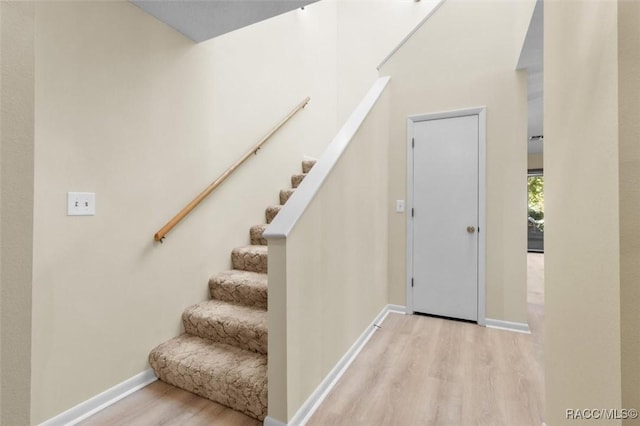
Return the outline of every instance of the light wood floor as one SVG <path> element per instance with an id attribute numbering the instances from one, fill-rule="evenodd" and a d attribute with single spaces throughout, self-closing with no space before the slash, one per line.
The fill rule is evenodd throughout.
<path id="1" fill-rule="evenodd" d="M 415 315 L 391 314 L 370 340 L 366 348 L 354 362 L 307 424 L 311 426 L 340 425 L 415 425 L 460 426 L 484 425 L 499 426 L 540 426 L 543 420 L 544 378 L 542 359 L 543 279 L 543 255 L 529 254 L 530 285 L 529 322 L 532 331 L 531 335 L 487 328 L 468 323 Z"/>
<path id="2" fill-rule="evenodd" d="M 86 420 L 78 424 L 85 426 L 117 426 L 185 425 L 194 426 L 204 425 L 219 426 L 258 426 L 262 423 L 245 415 L 208 400 L 159 381 L 156 381 Z"/>
<path id="3" fill-rule="evenodd" d="M 544 297 L 543 273 L 544 255 L 529 253 L 528 258 L 528 304 L 530 335 L 481 327 L 473 324 L 415 315 L 390 314 L 307 424 L 311 426 L 371 425 L 470 426 L 476 425 L 499 426 L 538 426 L 543 422 L 544 384 L 542 356 Z M 85 426 L 112 425 L 230 425 L 253 426 L 261 423 L 217 404 L 160 382 L 155 382 L 81 423 Z"/>

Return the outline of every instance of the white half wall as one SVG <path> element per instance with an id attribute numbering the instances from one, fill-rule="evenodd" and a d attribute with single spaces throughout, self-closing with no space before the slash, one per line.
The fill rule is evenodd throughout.
<path id="1" fill-rule="evenodd" d="M 269 417 L 288 423 L 380 310 L 387 305 L 387 168 L 389 93 L 385 89 L 388 79 L 382 77 L 376 83 L 265 233 L 269 241 Z"/>

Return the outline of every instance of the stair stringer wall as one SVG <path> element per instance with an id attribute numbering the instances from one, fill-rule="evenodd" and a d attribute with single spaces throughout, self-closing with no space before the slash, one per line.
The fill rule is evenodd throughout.
<path id="1" fill-rule="evenodd" d="M 288 422 L 380 311 L 387 305 L 387 163 L 389 95 L 384 89 L 387 79 L 380 79 L 333 141 L 265 234 L 269 243 L 269 418 Z M 340 137 L 351 124 L 358 130 L 342 149 Z M 375 90 L 380 90 L 379 99 L 371 103 L 369 112 L 357 117 Z"/>

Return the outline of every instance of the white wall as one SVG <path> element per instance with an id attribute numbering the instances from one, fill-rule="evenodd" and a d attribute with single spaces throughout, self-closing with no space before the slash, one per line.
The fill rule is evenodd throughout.
<path id="1" fill-rule="evenodd" d="M 391 42 L 361 51 L 354 47 L 369 45 L 361 40 L 400 40 L 436 3 L 385 0 L 359 3 L 360 14 L 345 6 L 355 23 L 364 22 L 358 31 L 349 31 L 350 23 L 338 18 L 340 6 L 334 1 L 323 1 L 197 45 L 127 2 L 38 2 L 35 7 L 35 213 L 34 222 L 32 394 L 32 423 L 43 421 L 146 369 L 148 351 L 155 345 L 181 332 L 180 315 L 185 307 L 206 298 L 208 276 L 228 268 L 231 248 L 248 243 L 248 227 L 263 222 L 264 207 L 277 202 L 277 190 L 286 187 L 304 155 L 319 156 L 346 114 L 375 79 L 375 67 L 386 54 Z M 152 235 L 194 196 L 222 172 L 306 95 L 312 100 L 265 148 L 169 235 L 163 245 L 153 244 Z M 66 217 L 66 192 L 87 191 L 97 192 L 97 215 L 93 217 Z"/>
<path id="2" fill-rule="evenodd" d="M 617 1 L 571 2 L 547 1 L 544 10 L 545 51 L 544 102 L 545 147 L 545 343 L 546 421 L 550 425 L 577 424 L 566 418 L 566 408 L 621 408 L 620 246 L 619 171 Z M 606 424 L 620 424 L 619 419 Z"/>
<path id="3" fill-rule="evenodd" d="M 407 170 L 406 165 L 406 120 L 409 115 L 429 113 L 482 106 L 487 106 L 487 121 L 486 280 L 487 294 L 486 313 L 489 318 L 523 323 L 527 321 L 526 302 L 526 228 L 525 224 L 527 152 L 526 72 L 514 71 L 536 1 L 507 1 L 475 2 L 448 0 L 380 70 L 381 75 L 391 75 L 391 110 L 389 164 L 389 200 L 406 199 Z M 389 302 L 396 304 L 406 304 L 406 216 L 393 213 L 394 206 L 389 202 Z"/>

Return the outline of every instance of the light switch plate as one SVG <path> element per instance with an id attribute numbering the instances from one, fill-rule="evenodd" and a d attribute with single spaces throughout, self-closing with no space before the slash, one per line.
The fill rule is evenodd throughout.
<path id="1" fill-rule="evenodd" d="M 67 216 L 90 216 L 95 215 L 95 193 L 89 192 L 68 192 L 67 203 Z"/>
<path id="2" fill-rule="evenodd" d="M 396 200 L 396 212 L 399 213 L 403 213 L 405 210 L 405 200 Z"/>

